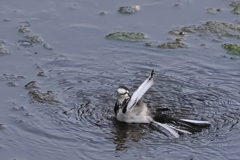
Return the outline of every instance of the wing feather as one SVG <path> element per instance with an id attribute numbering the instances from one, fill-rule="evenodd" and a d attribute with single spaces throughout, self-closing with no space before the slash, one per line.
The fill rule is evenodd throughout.
<path id="1" fill-rule="evenodd" d="M 136 104 L 142 97 L 153 84 L 154 84 L 153 77 L 154 70 L 152 70 L 151 74 L 138 88 L 133 94 L 127 106 L 127 111 L 128 111 L 133 107 L 136 105 Z"/>

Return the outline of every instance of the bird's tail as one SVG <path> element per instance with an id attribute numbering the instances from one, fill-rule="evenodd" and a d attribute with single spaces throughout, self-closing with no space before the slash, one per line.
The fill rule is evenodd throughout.
<path id="1" fill-rule="evenodd" d="M 211 125 L 209 121 L 190 120 L 186 119 L 179 119 L 173 118 L 163 114 L 159 114 L 161 115 L 154 116 L 153 119 L 154 119 L 153 123 L 158 125 L 166 129 L 172 134 L 176 137 L 178 138 L 179 136 L 178 132 L 186 133 L 188 134 L 192 134 L 197 132 L 201 132 L 202 130 L 202 129 L 210 127 L 210 125 Z"/>
<path id="2" fill-rule="evenodd" d="M 160 126 L 166 129 L 167 130 L 177 138 L 179 138 L 179 136 L 178 132 L 168 125 L 166 124 L 161 123 L 156 121 L 152 121 L 152 123 Z"/>

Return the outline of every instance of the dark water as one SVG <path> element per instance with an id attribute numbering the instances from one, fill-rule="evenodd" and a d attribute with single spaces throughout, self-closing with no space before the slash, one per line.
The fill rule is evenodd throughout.
<path id="1" fill-rule="evenodd" d="M 169 38 L 177 38 L 167 32 L 173 28 L 186 26 L 194 24 L 199 25 L 202 21 L 213 20 L 234 23 L 239 18 L 231 13 L 230 1 L 183 1 L 103 1 L 33 1 L 26 0 L 18 1 L 5 1 L 1 2 L 0 10 L 1 20 L 0 24 L 2 45 L 7 53 L 0 56 L 0 102 L 0 124 L 4 124 L 0 128 L 0 151 L 1 159 L 21 160 L 64 159 L 134 159 L 138 160 L 149 159 L 192 159 L 196 160 L 207 159 L 239 159 L 240 155 L 239 115 L 240 75 L 239 67 L 240 61 L 239 57 L 228 55 L 220 45 L 227 42 L 239 43 L 239 39 L 230 37 L 223 37 L 220 42 L 213 42 L 211 36 L 201 37 L 194 35 L 188 35 L 184 38 L 188 44 L 188 48 L 172 50 L 153 47 L 146 47 L 143 42 L 132 43 L 105 39 L 106 35 L 113 32 L 124 31 L 141 32 L 147 34 L 149 39 L 155 43 L 165 42 Z M 159 132 L 147 125 L 139 124 L 126 124 L 117 122 L 114 117 L 113 108 L 115 101 L 114 93 L 119 85 L 125 85 L 134 91 L 148 75 L 153 68 L 156 73 L 155 85 L 145 94 L 145 100 L 151 109 L 164 108 L 170 108 L 167 114 L 182 118 L 210 120 L 212 124 L 211 128 L 193 135 L 183 135 L 177 139 L 164 132 Z M 51 90 L 59 102 L 43 103 L 31 99 L 28 93 L 31 89 L 23 87 L 31 81 L 36 81 L 37 89 L 44 93 Z M 139 5 L 141 10 L 131 15 L 119 14 L 116 9 L 125 5 Z M 36 44 L 23 36 L 28 33 L 40 37 L 42 42 Z M 207 13 L 206 8 L 220 8 L 221 12 L 212 15 Z M 23 34 L 18 31 L 22 27 L 30 30 Z M 47 50 L 42 44 L 48 45 Z M 102 11 L 106 15 L 99 15 Z M 173 6 L 180 3 L 179 7 Z M 38 76 L 41 71 L 43 76 Z"/>

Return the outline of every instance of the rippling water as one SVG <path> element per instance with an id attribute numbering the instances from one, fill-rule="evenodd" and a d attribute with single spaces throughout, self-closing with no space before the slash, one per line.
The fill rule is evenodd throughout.
<path id="1" fill-rule="evenodd" d="M 240 84 L 239 57 L 232 57 L 221 47 L 221 43 L 232 42 L 236 43 L 240 40 L 225 36 L 221 42 L 214 42 L 208 37 L 200 37 L 187 35 L 188 48 L 172 50 L 153 47 L 147 47 L 141 42 L 132 43 L 105 39 L 106 34 L 117 31 L 133 31 L 146 33 L 154 41 L 165 41 L 169 37 L 168 33 L 173 27 L 196 24 L 202 21 L 211 20 L 234 22 L 235 18 L 227 1 L 177 1 L 173 2 L 163 1 L 128 1 L 110 2 L 82 1 L 43 1 L 35 2 L 27 0 L 20 1 L 3 1 L 0 13 L 2 20 L 1 24 L 3 45 L 9 52 L 5 55 L 0 55 L 0 82 L 1 86 L 0 127 L 0 151 L 1 159 L 14 159 L 18 160 L 29 159 L 57 159 L 134 159 L 138 160 L 147 159 L 210 159 L 239 159 L 239 126 L 239 106 Z M 145 95 L 144 100 L 152 111 L 159 109 L 166 109 L 166 114 L 181 118 L 210 120 L 212 126 L 200 133 L 189 135 L 183 134 L 177 139 L 164 130 L 157 130 L 148 124 L 127 124 L 116 121 L 113 111 L 116 98 L 114 94 L 118 86 L 125 85 L 133 92 L 149 74 L 152 69 L 156 71 L 155 84 Z M 38 85 L 31 89 L 37 89 L 43 92 L 52 91 L 59 102 L 47 103 L 41 103 L 32 98 L 27 94 L 31 90 L 24 87 L 29 81 L 36 81 Z M 20 26 L 30 28 L 30 33 L 40 37 L 44 41 L 27 46 L 19 44 L 20 40 L 26 40 L 23 34 L 18 32 Z M 124 15 L 117 12 L 117 8 L 126 5 L 141 5 L 141 10 L 131 15 Z M 221 12 L 215 15 L 206 14 L 207 7 L 222 8 Z M 44 48 L 43 43 L 52 47 Z M 106 15 L 99 15 L 102 11 Z M 178 8 L 173 5 L 180 4 Z"/>

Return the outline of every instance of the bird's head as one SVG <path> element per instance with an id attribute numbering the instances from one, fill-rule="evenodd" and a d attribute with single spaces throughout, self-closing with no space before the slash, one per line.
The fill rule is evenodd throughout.
<path id="1" fill-rule="evenodd" d="M 117 94 L 117 98 L 119 102 L 121 102 L 125 100 L 125 99 L 129 99 L 130 98 L 129 89 L 127 87 L 123 86 L 119 86 L 119 87 L 116 92 Z"/>
<path id="2" fill-rule="evenodd" d="M 114 109 L 115 114 L 118 114 L 116 113 L 120 110 L 118 109 L 122 109 L 125 108 L 126 110 L 126 107 L 131 97 L 129 93 L 129 89 L 128 88 L 124 86 L 120 86 L 117 90 L 116 92 L 117 94 L 117 99 Z"/>

